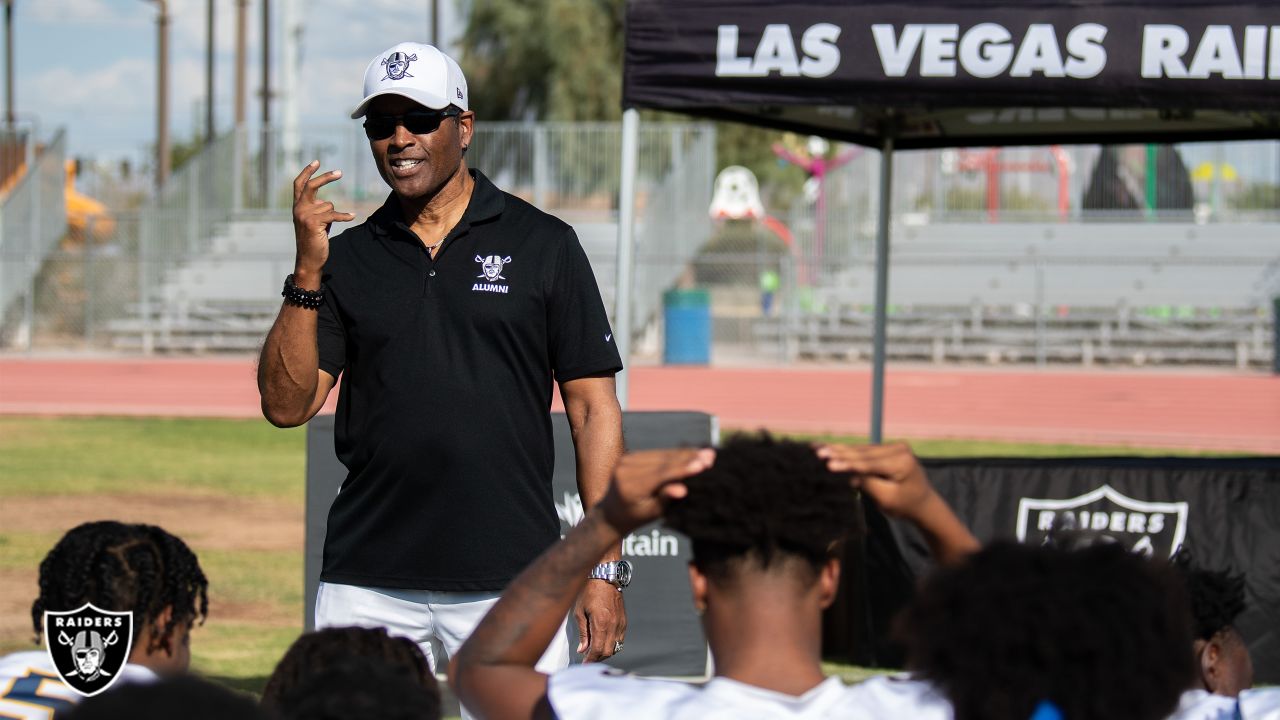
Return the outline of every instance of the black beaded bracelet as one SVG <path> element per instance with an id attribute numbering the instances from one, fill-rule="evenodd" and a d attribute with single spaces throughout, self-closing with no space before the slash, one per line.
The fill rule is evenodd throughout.
<path id="1" fill-rule="evenodd" d="M 281 294 L 287 304 L 311 310 L 316 310 L 323 304 L 324 298 L 323 284 L 320 289 L 315 291 L 306 290 L 297 286 L 294 281 L 294 275 L 290 273 L 285 280 L 284 286 Z"/>

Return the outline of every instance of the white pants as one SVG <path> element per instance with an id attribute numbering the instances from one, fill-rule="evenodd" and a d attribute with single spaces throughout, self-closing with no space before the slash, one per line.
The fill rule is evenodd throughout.
<path id="1" fill-rule="evenodd" d="M 320 582 L 315 609 L 315 628 L 354 626 L 386 628 L 390 635 L 407 637 L 419 645 L 434 673 L 443 673 L 451 656 L 455 653 L 499 597 L 499 592 L 445 592 L 363 587 Z M 570 648 L 563 622 L 560 630 L 536 665 L 540 672 L 551 673 L 569 666 Z M 461 714 L 465 718 L 474 718 L 464 707 Z"/>

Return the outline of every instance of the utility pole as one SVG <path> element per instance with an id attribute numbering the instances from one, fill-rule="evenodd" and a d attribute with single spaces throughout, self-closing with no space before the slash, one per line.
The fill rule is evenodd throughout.
<path id="1" fill-rule="evenodd" d="M 170 173 L 170 145 L 168 123 L 168 28 L 169 18 L 167 0 L 149 0 L 158 6 L 157 27 L 157 61 L 156 170 L 155 179 L 157 194 L 164 186 Z"/>
<path id="2" fill-rule="evenodd" d="M 271 207 L 271 165 L 273 156 L 271 114 L 270 106 L 272 97 L 271 82 L 271 47 L 270 0 L 262 0 L 261 28 L 262 34 L 261 95 L 261 136 L 260 159 L 260 178 L 263 207 Z"/>
<path id="3" fill-rule="evenodd" d="M 5 34 L 6 61 L 5 95 L 5 119 L 7 129 L 11 132 L 15 129 L 16 121 L 14 94 L 14 69 L 13 24 L 13 0 L 4 0 L 5 8 L 4 12 Z"/>
<path id="4" fill-rule="evenodd" d="M 292 168 L 301 164 L 299 122 L 299 103 L 300 97 L 298 77 L 302 54 L 301 40 L 303 29 L 299 11 L 300 0 L 281 0 L 279 7 L 279 23 L 282 29 L 281 45 L 278 55 L 280 62 L 278 69 L 280 80 L 278 95 L 280 115 L 280 156 L 285 167 Z"/>
<path id="5" fill-rule="evenodd" d="M 234 122 L 236 130 L 242 130 L 246 122 L 247 106 L 246 102 L 247 88 L 247 10 L 248 0 L 237 0 L 236 17 L 235 79 Z"/>
<path id="6" fill-rule="evenodd" d="M 214 90 L 215 60 L 215 0 L 206 0 L 207 9 L 206 22 L 206 92 L 205 143 L 211 143 L 215 136 Z"/>
<path id="7" fill-rule="evenodd" d="M 439 24 L 440 20 L 439 13 L 439 4 L 438 0 L 430 0 L 430 25 L 431 29 L 430 44 L 438 48 L 440 47 L 440 41 Z"/>
<path id="8" fill-rule="evenodd" d="M 245 198 L 246 158 L 247 151 L 246 110 L 247 79 L 246 75 L 247 57 L 247 10 L 248 0 L 236 0 L 235 62 L 234 75 L 234 132 L 232 188 L 233 209 L 238 210 L 242 209 Z"/>

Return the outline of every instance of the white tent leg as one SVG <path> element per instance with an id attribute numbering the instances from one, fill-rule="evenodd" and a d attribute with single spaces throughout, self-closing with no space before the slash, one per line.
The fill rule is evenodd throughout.
<path id="1" fill-rule="evenodd" d="M 621 409 L 627 410 L 629 394 L 629 354 L 632 334 L 631 301 L 633 274 L 635 198 L 635 183 L 637 171 L 639 116 L 638 110 L 632 108 L 624 111 L 622 129 L 621 166 L 618 231 L 613 331 L 615 343 L 625 368 L 616 376 L 616 390 Z"/>
<path id="2" fill-rule="evenodd" d="M 890 253 L 889 236 L 891 217 L 891 204 L 893 153 L 893 135 L 885 135 L 882 146 L 879 182 L 879 207 L 877 221 L 876 252 L 876 274 L 873 346 L 872 390 L 870 440 L 874 445 L 882 442 L 887 313 L 889 253 Z"/>

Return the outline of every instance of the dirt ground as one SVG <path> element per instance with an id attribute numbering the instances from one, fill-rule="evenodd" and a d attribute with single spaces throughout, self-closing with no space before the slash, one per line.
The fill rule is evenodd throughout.
<path id="1" fill-rule="evenodd" d="M 48 533 L 53 529 L 65 530 L 85 521 L 110 518 L 126 522 L 143 522 L 159 525 L 180 537 L 196 551 L 295 551 L 302 554 L 304 539 L 304 513 L 300 503 L 273 502 L 261 498 L 245 499 L 183 495 L 128 495 L 124 494 L 5 498 L 5 534 Z M 30 605 L 38 591 L 36 564 L 20 570 L 0 569 L 0 639 L 6 644 L 31 640 Z M 238 603 L 219 599 L 215 581 L 211 585 L 211 603 L 219 622 L 247 621 L 292 623 L 297 621 L 297 611 L 270 603 Z"/>

